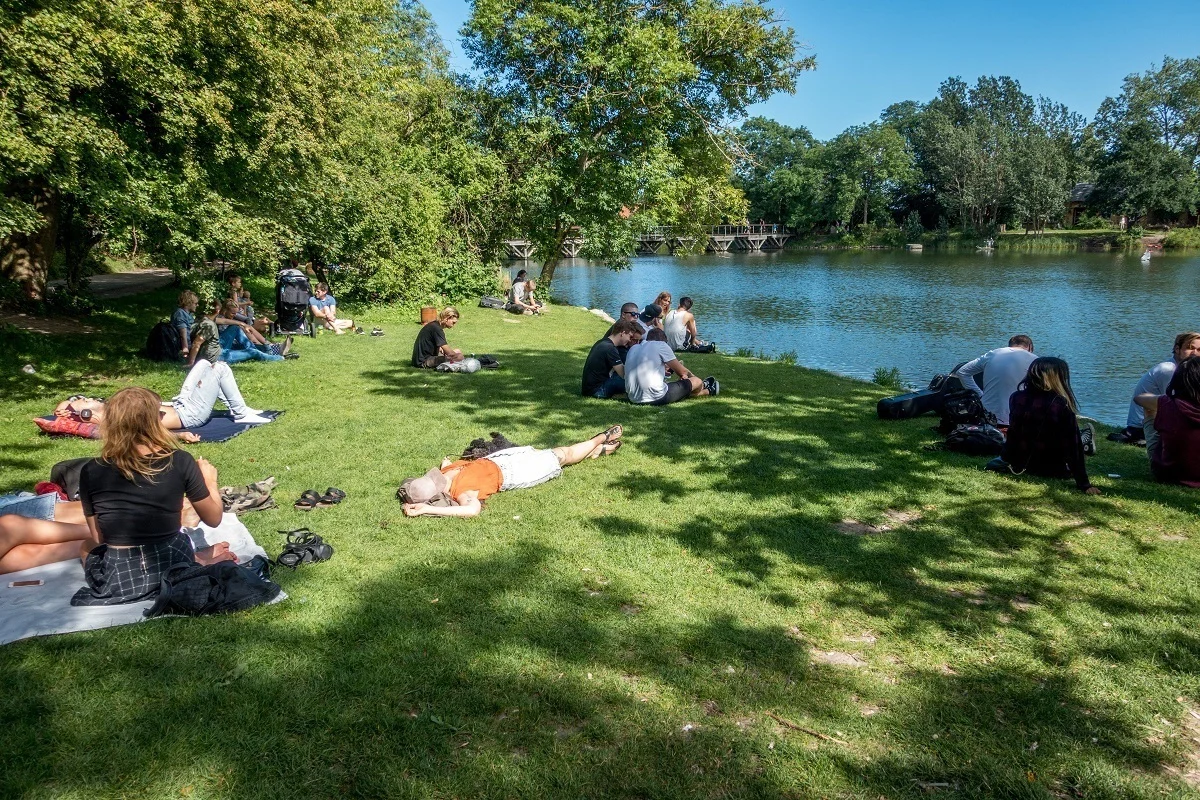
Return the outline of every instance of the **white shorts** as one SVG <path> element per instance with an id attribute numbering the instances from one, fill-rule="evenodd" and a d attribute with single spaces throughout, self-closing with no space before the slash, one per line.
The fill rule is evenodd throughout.
<path id="1" fill-rule="evenodd" d="M 563 473 L 558 459 L 552 450 L 539 450 L 529 446 L 501 450 L 486 457 L 500 468 L 502 476 L 501 491 L 533 487 L 557 477 Z"/>

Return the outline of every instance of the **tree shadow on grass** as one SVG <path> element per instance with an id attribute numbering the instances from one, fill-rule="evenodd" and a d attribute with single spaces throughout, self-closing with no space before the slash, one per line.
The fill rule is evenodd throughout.
<path id="1" fill-rule="evenodd" d="M 846 670 L 812 663 L 808 646 L 782 628 L 750 624 L 724 612 L 697 619 L 634 606 L 619 586 L 592 596 L 583 578 L 561 570 L 548 546 L 517 543 L 500 556 L 460 557 L 445 565 L 403 565 L 362 583 L 333 616 L 306 615 L 303 600 L 324 583 L 316 569 L 287 581 L 289 604 L 221 619 L 160 621 L 125 629 L 59 638 L 23 653 L 20 644 L 3 652 L 8 680 L 0 740 L 0 788 L 8 796 L 55 793 L 261 797 L 356 795 L 400 797 L 783 797 L 855 793 L 921 796 L 918 781 L 953 784 L 969 795 L 1030 794 L 1026 771 L 1061 776 L 1065 759 L 1111 769 L 1150 769 L 1161 756 L 1127 714 L 1089 702 L 1076 682 L 1023 664 L 998 663 L 953 675 L 901 668 L 897 690 L 879 681 L 879 670 Z M 862 703 L 878 703 L 884 712 L 864 717 Z M 1102 785 L 1088 796 L 1119 796 Z M 102 672 L 87 671 L 97 657 L 105 659 Z"/>

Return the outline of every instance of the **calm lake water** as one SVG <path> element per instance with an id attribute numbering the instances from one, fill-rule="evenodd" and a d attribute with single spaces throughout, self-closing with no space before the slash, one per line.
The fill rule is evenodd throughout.
<path id="1" fill-rule="evenodd" d="M 785 253 L 690 257 L 636 257 L 630 270 L 618 272 L 580 260 L 562 262 L 554 279 L 556 301 L 602 308 L 615 316 L 622 302 L 650 303 L 660 290 L 693 297 L 700 335 L 727 353 L 746 346 L 773 356 L 794 350 L 800 364 L 869 380 L 876 367 L 897 367 L 906 383 L 923 386 L 931 376 L 1006 342 L 1012 333 L 1030 334 L 1037 353 L 1067 359 L 1083 415 L 1122 426 L 1133 386 L 1148 366 L 1169 357 L 1174 334 L 1200 328 L 1200 305 L 1196 304 L 1200 256 L 1156 255 L 1145 268 L 1134 254 L 999 254 L 789 251 Z"/>

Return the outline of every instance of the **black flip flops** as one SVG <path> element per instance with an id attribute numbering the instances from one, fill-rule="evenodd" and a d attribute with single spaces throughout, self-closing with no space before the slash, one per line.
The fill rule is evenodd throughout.
<path id="1" fill-rule="evenodd" d="M 294 570 L 301 564 L 316 563 L 329 560 L 334 553 L 334 549 L 318 535 L 306 528 L 289 531 L 278 531 L 286 535 L 287 541 L 282 552 L 275 560 L 276 565 L 289 568 Z"/>
<path id="2" fill-rule="evenodd" d="M 323 495 L 312 489 L 304 491 L 294 505 L 295 510 L 310 511 L 316 508 L 323 508 L 338 504 L 346 498 L 346 493 L 335 487 L 328 487 Z"/>

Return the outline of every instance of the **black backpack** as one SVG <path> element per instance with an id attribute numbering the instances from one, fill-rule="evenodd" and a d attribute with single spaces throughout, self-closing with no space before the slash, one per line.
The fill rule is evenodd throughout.
<path id="1" fill-rule="evenodd" d="M 997 421 L 994 415 L 986 410 L 979 396 L 970 390 L 963 390 L 954 393 L 945 399 L 940 414 L 941 421 L 937 429 L 939 433 L 948 434 L 961 425 L 995 425 Z"/>
<path id="2" fill-rule="evenodd" d="M 997 456 L 1002 452 L 1005 442 L 1005 437 L 997 428 L 990 424 L 982 424 L 960 425 L 953 429 L 946 439 L 945 444 L 947 450 L 973 456 Z"/>
<path id="3" fill-rule="evenodd" d="M 154 326 L 149 335 L 143 354 L 148 358 L 155 361 L 173 361 L 178 360 L 181 344 L 180 338 L 176 329 L 168 321 L 161 321 Z"/>
<path id="4" fill-rule="evenodd" d="M 182 565 L 174 567 L 163 577 L 158 598 L 152 607 L 143 612 L 145 616 L 180 615 L 193 616 L 241 611 L 274 600 L 282 591 L 280 586 L 262 577 L 261 570 L 238 565 L 230 560 L 207 565 Z"/>

